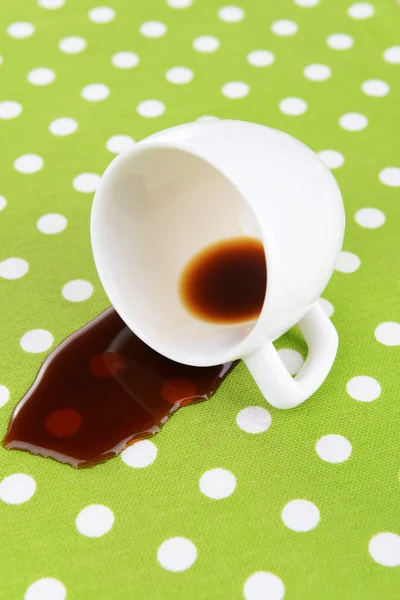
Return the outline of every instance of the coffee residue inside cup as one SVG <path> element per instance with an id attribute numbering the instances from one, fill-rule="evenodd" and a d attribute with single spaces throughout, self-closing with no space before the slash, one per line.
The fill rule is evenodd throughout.
<path id="1" fill-rule="evenodd" d="M 224 240 L 208 246 L 189 260 L 181 275 L 179 283 L 179 292 L 182 303 L 189 312 L 198 319 L 218 324 L 236 324 L 256 320 L 261 312 L 265 297 L 267 284 L 267 269 L 263 243 L 254 237 L 241 236 Z"/>

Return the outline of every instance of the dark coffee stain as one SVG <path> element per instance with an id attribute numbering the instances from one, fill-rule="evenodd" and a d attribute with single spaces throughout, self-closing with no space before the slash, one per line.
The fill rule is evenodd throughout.
<path id="1" fill-rule="evenodd" d="M 218 324 L 233 324 L 256 320 L 261 312 L 265 298 L 267 283 L 267 270 L 264 249 L 262 242 L 256 238 L 244 236 L 224 240 L 208 246 L 191 258 L 185 267 L 180 278 L 179 289 L 181 300 L 188 311 L 194 316 L 202 320 Z"/>
<path id="2" fill-rule="evenodd" d="M 141 341 L 123 322 L 114 309 L 110 308 L 90 323 L 69 337 L 47 357 L 31 388 L 15 408 L 3 444 L 8 449 L 24 450 L 79 467 L 88 467 L 116 456 L 132 443 L 153 436 L 179 407 L 206 400 L 211 397 L 236 363 L 207 367 L 196 367 L 179 364 L 157 353 Z"/>

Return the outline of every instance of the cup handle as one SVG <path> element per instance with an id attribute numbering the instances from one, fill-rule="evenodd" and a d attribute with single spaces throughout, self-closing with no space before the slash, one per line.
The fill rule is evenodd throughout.
<path id="1" fill-rule="evenodd" d="M 243 359 L 260 390 L 268 402 L 276 408 L 285 409 L 294 407 L 305 401 L 319 388 L 326 378 L 333 364 L 338 349 L 338 335 L 334 326 L 317 301 L 297 324 L 304 337 L 308 347 L 308 356 L 303 366 L 295 378 L 290 375 L 282 361 L 272 342 L 268 342 L 263 346 L 245 357 Z"/>

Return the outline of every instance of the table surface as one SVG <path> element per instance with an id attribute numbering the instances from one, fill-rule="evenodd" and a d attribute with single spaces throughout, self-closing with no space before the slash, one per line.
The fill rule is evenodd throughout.
<path id="1" fill-rule="evenodd" d="M 322 301 L 340 335 L 340 351 L 328 380 L 313 397 L 297 409 L 281 413 L 266 403 L 242 363 L 209 402 L 180 410 L 154 439 L 135 446 L 123 456 L 89 470 L 78 471 L 49 459 L 0 449 L 1 597 L 10 600 L 188 599 L 307 600 L 398 598 L 400 587 L 400 430 L 399 423 L 400 355 L 400 224 L 399 93 L 400 83 L 399 8 L 394 0 L 352 4 L 350 0 L 241 0 L 235 8 L 213 0 L 108 0 L 108 7 L 99 7 L 91 0 L 2 0 L 0 40 L 0 371 L 1 435 L 5 432 L 11 412 L 32 382 L 45 356 L 62 340 L 109 306 L 95 271 L 89 240 L 89 220 L 92 198 L 100 176 L 116 152 L 159 129 L 204 117 L 245 119 L 287 131 L 313 148 L 332 170 L 343 192 L 347 218 L 345 247 Z M 300 366 L 307 348 L 294 330 L 276 342 L 293 374 Z"/>

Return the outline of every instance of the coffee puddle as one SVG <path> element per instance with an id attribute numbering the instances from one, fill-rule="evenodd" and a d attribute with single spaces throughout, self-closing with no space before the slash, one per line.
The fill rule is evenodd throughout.
<path id="1" fill-rule="evenodd" d="M 180 364 L 166 358 L 151 349 L 129 330 L 114 309 L 110 308 L 90 323 L 66 339 L 45 361 L 33 385 L 14 410 L 3 444 L 6 448 L 24 450 L 79 467 L 88 467 L 116 456 L 132 443 L 153 436 L 179 407 L 206 400 L 211 397 L 236 363 L 232 363 L 211 367 L 193 367 Z"/>

